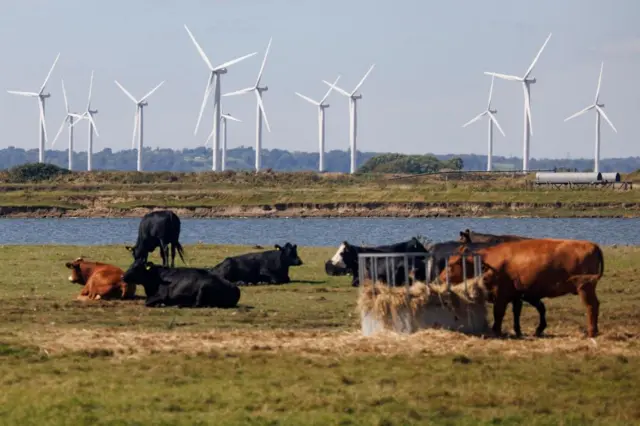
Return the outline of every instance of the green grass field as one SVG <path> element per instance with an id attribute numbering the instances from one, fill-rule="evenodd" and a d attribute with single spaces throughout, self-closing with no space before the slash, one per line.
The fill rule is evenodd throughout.
<path id="1" fill-rule="evenodd" d="M 349 286 L 349 277 L 327 277 L 322 265 L 336 248 L 299 248 L 304 265 L 293 269 L 291 285 L 243 287 L 238 309 L 206 309 L 144 308 L 143 300 L 82 302 L 74 300 L 81 287 L 68 282 L 64 263 L 81 255 L 127 268 L 131 258 L 123 246 L 72 247 L 66 246 L 0 246 L 0 385 L 0 423 L 13 425 L 200 424 L 346 424 L 386 425 L 407 424 L 582 424 L 630 425 L 640 423 L 640 274 L 640 247 L 605 248 L 606 274 L 597 286 L 601 303 L 600 336 L 594 341 L 584 338 L 585 313 L 576 295 L 546 301 L 549 326 L 545 339 L 531 338 L 538 320 L 536 310 L 525 304 L 522 322 L 525 339 L 478 338 L 440 330 L 430 330 L 407 336 L 388 334 L 367 338 L 361 336 L 356 306 L 357 290 Z M 251 247 L 186 245 L 187 260 L 193 266 L 212 266 L 227 255 L 251 251 Z M 504 329 L 512 333 L 512 317 L 506 317 Z M 159 262 L 157 251 L 151 258 Z"/>

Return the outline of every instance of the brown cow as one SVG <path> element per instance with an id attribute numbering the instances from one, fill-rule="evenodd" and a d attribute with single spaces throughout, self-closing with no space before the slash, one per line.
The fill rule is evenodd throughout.
<path id="1" fill-rule="evenodd" d="M 479 233 L 466 229 L 465 231 L 461 231 L 459 241 L 466 244 L 473 243 L 498 243 L 510 241 L 514 241 L 527 240 L 532 238 L 514 235 L 499 235 Z"/>
<path id="2" fill-rule="evenodd" d="M 490 300 L 494 303 L 494 332 L 500 336 L 502 322 L 507 305 L 514 302 L 514 318 L 520 314 L 515 305 L 523 299 L 530 302 L 547 297 L 558 297 L 567 294 L 579 294 L 587 309 L 588 337 L 596 337 L 598 329 L 599 302 L 595 291 L 597 283 L 604 273 L 604 257 L 598 245 L 588 241 L 552 239 L 529 239 L 509 242 L 475 251 L 482 257 L 484 283 L 491 296 Z M 449 277 L 452 282 L 462 281 L 462 264 L 460 255 L 454 255 L 449 260 Z M 539 337 L 546 326 L 544 311 L 539 310 L 541 318 L 536 333 Z M 473 270 L 473 256 L 465 256 L 469 277 Z M 444 279 L 446 271 L 442 271 L 441 279 Z"/>
<path id="3" fill-rule="evenodd" d="M 66 263 L 66 267 L 72 270 L 69 281 L 84 286 L 77 298 L 79 300 L 120 299 L 131 299 L 135 298 L 136 288 L 135 284 L 128 284 L 122 280 L 124 272 L 121 268 L 113 265 L 103 263 L 87 261 L 80 257 L 73 261 Z"/>

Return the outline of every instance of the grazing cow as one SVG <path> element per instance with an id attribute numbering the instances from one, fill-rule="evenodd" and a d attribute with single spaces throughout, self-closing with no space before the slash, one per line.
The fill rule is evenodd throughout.
<path id="1" fill-rule="evenodd" d="M 372 247 L 363 247 L 350 244 L 347 241 L 343 241 L 335 255 L 330 260 L 325 263 L 325 270 L 329 275 L 333 267 L 346 270 L 352 275 L 352 286 L 357 287 L 359 282 L 358 253 L 408 253 L 412 252 L 427 253 L 427 249 L 414 237 L 408 241 L 386 246 Z M 396 275 L 396 283 L 402 283 L 404 280 L 404 269 L 403 262 L 398 261 L 394 272 Z M 386 272 L 386 265 L 384 259 L 378 259 L 379 271 L 385 271 L 377 277 L 381 281 L 387 282 Z M 367 265 L 368 276 L 371 272 L 368 264 Z"/>
<path id="2" fill-rule="evenodd" d="M 179 241 L 179 237 L 181 225 L 179 217 L 173 212 L 169 210 L 151 212 L 145 215 L 140 222 L 137 240 L 134 246 L 126 246 L 127 250 L 131 251 L 134 260 L 140 260 L 147 261 L 150 254 L 159 246 L 163 266 L 169 266 L 169 244 L 171 244 L 171 267 L 175 266 L 175 258 L 176 248 L 182 261 L 186 263 L 183 256 L 183 249 Z"/>
<path id="3" fill-rule="evenodd" d="M 596 337 L 598 329 L 599 302 L 595 292 L 597 283 L 604 273 L 604 259 L 602 251 L 597 244 L 587 241 L 551 239 L 529 239 L 518 241 L 513 241 L 478 250 L 482 258 L 484 283 L 490 294 L 490 299 L 494 304 L 494 332 L 499 335 L 506 307 L 510 302 L 514 303 L 514 324 L 517 316 L 519 321 L 520 309 L 516 310 L 516 304 L 521 298 L 527 301 L 535 301 L 547 297 L 551 298 L 571 294 L 579 294 L 587 312 L 587 332 L 589 337 Z M 449 275 L 456 281 L 462 281 L 462 259 L 460 255 L 453 255 L 449 262 Z M 539 309 L 540 321 L 535 334 L 540 337 L 546 325 L 545 311 Z M 472 258 L 465 256 L 467 271 L 471 270 Z"/>
<path id="4" fill-rule="evenodd" d="M 88 261 L 80 257 L 71 262 L 66 262 L 66 267 L 72 271 L 69 277 L 70 282 L 84 286 L 77 298 L 79 300 L 118 299 L 131 299 L 135 298 L 136 288 L 135 284 L 128 284 L 122 280 L 123 270 L 116 266 L 108 264 Z"/>
<path id="5" fill-rule="evenodd" d="M 198 308 L 203 307 L 211 307 L 228 308 L 236 306 L 240 298 L 240 289 L 219 276 L 201 268 L 177 268 L 158 266 L 140 259 L 134 262 L 122 277 L 125 282 L 133 284 L 142 284 L 145 290 L 146 296 L 145 307 L 156 307 L 161 305 Z"/>
<path id="6" fill-rule="evenodd" d="M 514 235 L 499 235 L 479 233 L 467 229 L 460 232 L 460 237 L 459 241 L 463 243 L 498 243 L 510 241 L 517 241 L 530 239 L 532 238 Z"/>
<path id="7" fill-rule="evenodd" d="M 299 266 L 303 264 L 297 252 L 297 245 L 288 242 L 282 247 L 275 244 L 275 250 L 270 250 L 262 252 L 244 254 L 225 258 L 222 262 L 210 269 L 210 271 L 215 273 L 234 283 L 240 284 L 256 284 L 260 283 L 277 284 L 282 284 L 291 282 L 289 275 L 289 268 L 293 266 Z"/>

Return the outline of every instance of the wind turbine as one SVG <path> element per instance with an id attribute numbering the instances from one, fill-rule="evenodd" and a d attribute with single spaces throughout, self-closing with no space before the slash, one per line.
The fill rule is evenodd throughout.
<path id="1" fill-rule="evenodd" d="M 229 114 L 221 114 L 222 138 L 222 153 L 221 170 L 224 171 L 226 170 L 227 141 L 227 120 L 231 120 L 233 121 L 240 122 L 242 121 L 234 117 Z M 205 142 L 205 148 L 209 141 L 213 136 L 214 133 L 213 130 Z"/>
<path id="2" fill-rule="evenodd" d="M 68 123 L 69 138 L 68 153 L 68 170 L 73 170 L 73 149 L 74 131 L 73 127 L 74 123 L 74 118 L 79 119 L 82 117 L 79 114 L 73 113 L 69 110 L 68 101 L 65 88 L 64 82 L 62 79 L 62 91 L 65 105 L 66 115 L 61 124 L 58 131 L 53 140 L 51 145 L 52 149 L 57 139 L 61 133 L 64 127 L 64 123 Z"/>
<path id="3" fill-rule="evenodd" d="M 15 91 L 9 90 L 8 93 L 22 96 L 38 98 L 39 104 L 39 125 L 40 129 L 39 144 L 39 163 L 44 163 L 45 140 L 48 139 L 46 131 L 45 114 L 45 99 L 51 97 L 50 93 L 44 93 L 44 90 L 47 83 L 60 56 L 59 52 L 55 60 L 38 92 L 31 92 Z"/>
<path id="4" fill-rule="evenodd" d="M 220 108 L 221 86 L 220 81 L 221 75 L 227 73 L 227 67 L 239 62 L 256 54 L 256 52 L 242 56 L 224 63 L 216 67 L 214 67 L 197 41 L 186 25 L 183 25 L 202 58 L 211 71 L 208 80 L 195 129 L 194 135 L 197 133 L 207 100 L 212 90 L 214 91 L 214 111 L 213 134 L 213 161 L 212 170 L 216 172 L 219 168 L 219 160 L 218 156 L 220 131 L 219 126 L 221 113 Z"/>
<path id="5" fill-rule="evenodd" d="M 550 33 L 531 64 L 525 73 L 523 77 L 502 74 L 491 72 L 484 72 L 484 74 L 494 76 L 505 80 L 518 81 L 522 83 L 524 94 L 524 134 L 523 157 L 523 171 L 527 172 L 528 168 L 530 145 L 530 137 L 533 133 L 532 128 L 530 90 L 530 85 L 536 83 L 536 78 L 529 78 L 529 77 L 542 52 L 546 46 L 552 35 L 552 33 Z"/>
<path id="6" fill-rule="evenodd" d="M 94 130 L 97 136 L 99 135 L 93 116 L 98 113 L 98 110 L 91 110 L 91 101 L 92 91 L 94 76 L 94 71 L 92 71 L 91 74 L 88 100 L 85 112 L 78 116 L 78 121 L 76 121 L 70 126 L 75 126 L 78 122 L 84 119 L 89 120 L 88 135 L 87 165 L 87 171 L 92 171 L 93 138 Z"/>
<path id="7" fill-rule="evenodd" d="M 356 86 L 351 93 L 347 92 L 336 85 L 323 80 L 323 82 L 345 96 L 349 97 L 350 125 L 350 148 L 351 152 L 350 165 L 350 173 L 353 174 L 356 170 L 356 157 L 357 119 L 357 101 L 363 97 L 360 94 L 356 95 L 357 90 L 361 87 L 365 80 L 374 68 L 375 64 L 374 63 Z"/>
<path id="8" fill-rule="evenodd" d="M 599 173 L 600 147 L 601 125 L 601 118 L 602 116 L 617 134 L 617 130 L 605 113 L 603 109 L 605 105 L 600 103 L 599 102 L 599 96 L 601 85 L 603 69 L 604 64 L 602 61 L 595 98 L 593 104 L 574 114 L 564 120 L 565 122 L 581 115 L 592 109 L 596 110 L 595 144 L 594 169 L 594 173 Z"/>
<path id="9" fill-rule="evenodd" d="M 143 171 L 142 165 L 143 139 L 144 134 L 143 129 L 143 108 L 149 104 L 146 101 L 154 92 L 164 84 L 164 80 L 146 94 L 139 100 L 136 100 L 131 93 L 124 88 L 117 80 L 114 80 L 117 86 L 122 90 L 124 94 L 132 100 L 136 106 L 136 111 L 134 117 L 134 122 L 132 142 L 132 149 L 135 149 L 136 133 L 138 129 L 137 163 L 137 171 L 139 172 Z"/>
<path id="10" fill-rule="evenodd" d="M 493 138 L 493 124 L 495 124 L 504 137 L 505 135 L 495 116 L 497 114 L 497 110 L 492 110 L 491 107 L 492 94 L 493 90 L 495 77 L 492 76 L 491 84 L 489 93 L 489 97 L 487 105 L 486 110 L 482 112 L 462 126 L 464 128 L 486 115 L 489 117 L 488 124 L 488 144 L 487 167 L 487 171 L 492 171 Z"/>
<path id="11" fill-rule="evenodd" d="M 294 93 L 301 98 L 317 106 L 318 108 L 319 132 L 319 172 L 325 172 L 324 164 L 325 142 L 325 109 L 329 107 L 329 104 L 324 104 L 324 102 L 330 94 L 333 89 L 331 86 L 322 99 L 318 102 L 312 99 L 297 92 Z M 338 76 L 334 82 L 333 85 L 337 84 L 341 76 Z"/>
<path id="12" fill-rule="evenodd" d="M 262 121 L 263 117 L 268 131 L 270 132 L 270 128 L 264 108 L 262 97 L 262 93 L 268 90 L 268 86 L 259 87 L 262 75 L 273 38 L 270 38 L 255 85 L 253 86 L 223 95 L 224 96 L 232 96 L 244 94 L 253 91 L 256 96 L 257 105 L 256 110 L 256 141 L 255 168 L 257 173 L 261 167 L 262 130 Z"/>

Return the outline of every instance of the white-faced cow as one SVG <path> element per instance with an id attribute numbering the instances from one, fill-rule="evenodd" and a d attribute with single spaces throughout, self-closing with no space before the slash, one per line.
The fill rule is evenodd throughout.
<path id="1" fill-rule="evenodd" d="M 149 254 L 159 247 L 163 266 L 169 266 L 169 245 L 171 245 L 171 267 L 175 267 L 175 258 L 176 248 L 182 261 L 186 263 L 183 256 L 183 249 L 179 241 L 181 223 L 179 217 L 173 212 L 169 210 L 151 212 L 145 215 L 140 222 L 137 240 L 134 246 L 125 246 L 132 253 L 134 260 L 141 260 L 147 262 Z"/>

